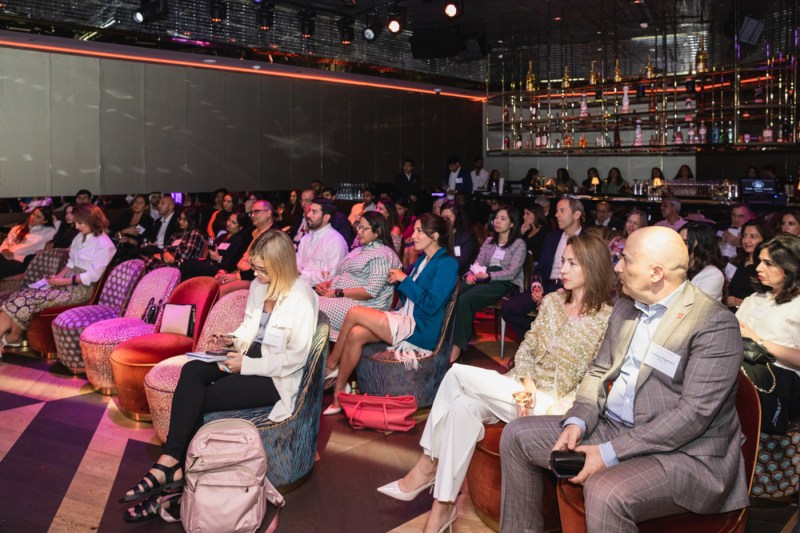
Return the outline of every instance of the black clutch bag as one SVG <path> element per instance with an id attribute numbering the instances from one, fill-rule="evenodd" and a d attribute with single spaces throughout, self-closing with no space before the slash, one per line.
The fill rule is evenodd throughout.
<path id="1" fill-rule="evenodd" d="M 574 477 L 583 469 L 585 461 L 585 454 L 581 452 L 569 451 L 551 451 L 550 465 L 551 469 L 557 478 L 564 478 L 568 479 Z"/>
<path id="2" fill-rule="evenodd" d="M 745 337 L 743 339 L 743 360 L 753 365 L 773 363 L 775 361 L 775 357 L 762 345 L 749 338 Z"/>

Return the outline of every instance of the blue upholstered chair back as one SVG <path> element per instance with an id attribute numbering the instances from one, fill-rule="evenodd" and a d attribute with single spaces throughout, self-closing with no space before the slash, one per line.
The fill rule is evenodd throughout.
<path id="1" fill-rule="evenodd" d="M 319 432 L 324 381 L 323 376 L 328 349 L 329 325 L 328 318 L 320 311 L 317 325 L 306 366 L 304 371 L 294 412 L 289 418 L 277 423 L 268 419 L 272 407 L 216 412 L 205 414 L 204 422 L 226 418 L 244 418 L 254 423 L 258 429 L 267 453 L 268 469 L 267 476 L 276 487 L 290 490 L 312 470 L 316 458 L 317 442 Z"/>

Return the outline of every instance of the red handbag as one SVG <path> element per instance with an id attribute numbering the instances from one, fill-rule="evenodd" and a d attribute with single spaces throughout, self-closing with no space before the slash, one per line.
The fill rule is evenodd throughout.
<path id="1" fill-rule="evenodd" d="M 340 404 L 351 425 L 355 429 L 371 428 L 386 431 L 407 431 L 414 427 L 416 423 L 411 417 L 417 410 L 416 398 L 412 395 L 396 396 L 380 396 L 360 395 L 343 392 L 339 392 L 337 396 Z"/>

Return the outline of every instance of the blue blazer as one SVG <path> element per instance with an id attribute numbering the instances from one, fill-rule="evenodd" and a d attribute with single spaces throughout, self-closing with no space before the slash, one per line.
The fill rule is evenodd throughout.
<path id="1" fill-rule="evenodd" d="M 473 189 L 473 184 L 470 172 L 463 167 L 459 168 L 458 176 L 463 182 L 455 184 L 455 189 L 457 192 L 472 193 Z M 444 173 L 442 179 L 445 190 L 448 188 L 449 182 L 450 172 L 449 170 Z"/>
<path id="2" fill-rule="evenodd" d="M 413 334 L 406 340 L 412 344 L 426 350 L 433 350 L 436 346 L 446 307 L 455 288 L 458 280 L 458 262 L 443 249 L 440 249 L 434 255 L 415 282 L 412 278 L 425 256 L 421 255 L 414 265 L 411 275 L 407 276 L 397 287 L 403 305 L 408 297 L 414 304 L 413 317 L 416 323 Z"/>

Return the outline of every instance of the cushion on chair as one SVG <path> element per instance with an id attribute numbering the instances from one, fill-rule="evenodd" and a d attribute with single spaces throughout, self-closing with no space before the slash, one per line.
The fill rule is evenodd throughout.
<path id="1" fill-rule="evenodd" d="M 219 286 L 215 279 L 211 277 L 196 277 L 183 282 L 179 284 L 169 298 L 168 303 L 182 305 L 193 304 L 195 307 L 195 325 L 193 339 L 193 344 L 198 342 L 206 318 L 211 307 L 217 299 L 219 294 Z"/>
<path id="2" fill-rule="evenodd" d="M 120 343 L 112 353 L 111 359 L 128 365 L 154 365 L 170 357 L 192 351 L 192 338 L 181 335 L 168 333 L 154 333 L 147 335 L 139 336 Z"/>
<path id="3" fill-rule="evenodd" d="M 123 341 L 137 336 L 150 334 L 155 332 L 155 325 L 144 323 L 140 318 L 120 317 L 108 319 L 92 324 L 85 329 L 81 335 L 80 340 L 83 343 L 100 344 L 107 344 L 112 343 L 115 345 Z"/>

